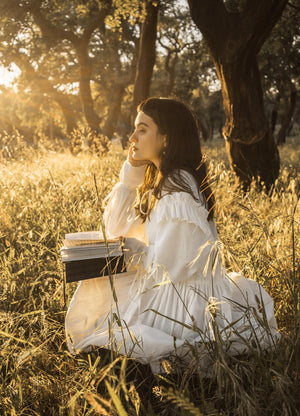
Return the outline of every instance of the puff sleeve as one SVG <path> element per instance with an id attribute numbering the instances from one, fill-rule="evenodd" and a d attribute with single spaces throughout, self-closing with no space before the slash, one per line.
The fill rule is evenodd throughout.
<path id="1" fill-rule="evenodd" d="M 143 241 L 144 239 L 144 227 L 141 220 L 137 218 L 134 207 L 134 203 L 136 196 L 136 189 L 143 181 L 145 170 L 145 166 L 137 167 L 133 167 L 127 159 L 123 165 L 119 177 L 119 182 L 114 187 L 110 193 L 105 199 L 104 203 L 107 201 L 103 216 L 106 233 L 109 238 L 127 237 L 136 238 Z"/>

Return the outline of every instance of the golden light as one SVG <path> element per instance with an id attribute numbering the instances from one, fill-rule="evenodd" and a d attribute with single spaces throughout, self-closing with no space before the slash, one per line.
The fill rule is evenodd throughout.
<path id="1" fill-rule="evenodd" d="M 2 66 L 0 66 L 0 85 L 2 85 L 6 87 L 13 87 L 13 85 L 16 79 L 20 74 L 21 72 L 19 68 L 14 64 L 12 64 L 10 68 L 11 69 L 8 69 Z"/>

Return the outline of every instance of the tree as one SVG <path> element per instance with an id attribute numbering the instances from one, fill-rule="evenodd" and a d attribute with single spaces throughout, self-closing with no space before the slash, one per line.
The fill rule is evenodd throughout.
<path id="1" fill-rule="evenodd" d="M 2 20 L 4 24 L 1 35 L 3 42 L 0 51 L 6 66 L 17 59 L 24 72 L 26 59 L 28 84 L 26 90 L 30 92 L 30 85 L 33 90 L 39 83 L 42 93 L 62 104 L 63 98 L 67 101 L 68 95 L 61 92 L 69 92 L 73 84 L 78 82 L 82 109 L 90 129 L 102 133 L 110 138 L 118 128 L 117 124 L 124 95 L 129 84 L 133 84 L 138 50 L 137 22 L 144 17 L 136 14 L 142 0 L 117 2 L 108 0 L 99 2 L 94 0 L 80 0 L 75 3 L 71 1 L 51 0 L 46 3 L 40 0 L 34 1 L 14 0 L 3 10 Z M 70 107 L 66 108 L 61 107 L 65 115 L 70 114 Z M 70 116 L 67 125 L 71 125 Z M 71 96 L 73 103 L 75 95 Z"/>
<path id="2" fill-rule="evenodd" d="M 86 120 L 89 126 L 93 131 L 100 132 L 99 126 L 101 119 L 95 111 L 92 96 L 90 83 L 92 72 L 91 64 L 89 56 L 89 45 L 90 39 L 94 31 L 100 27 L 104 27 L 104 23 L 105 19 L 109 13 L 111 5 L 111 0 L 106 0 L 102 2 L 102 7 L 98 8 L 96 4 L 85 8 L 82 4 L 82 14 L 85 18 L 84 21 L 79 21 L 75 27 L 65 28 L 61 25 L 53 23 L 46 13 L 43 13 L 41 0 L 35 1 L 25 7 L 31 14 L 35 22 L 41 30 L 45 39 L 55 41 L 61 41 L 68 40 L 75 48 L 80 71 L 79 82 L 80 97 Z M 65 6 L 68 6 L 68 12 L 72 11 L 72 6 L 66 2 Z M 53 13 L 53 4 L 49 11 Z"/>
<path id="3" fill-rule="evenodd" d="M 299 26 L 300 6 L 297 7 L 297 1 L 290 0 L 280 20 L 273 29 L 271 34 L 263 46 L 259 54 L 258 59 L 260 70 L 263 77 L 263 85 L 267 103 L 271 108 L 272 126 L 275 130 L 275 125 L 278 117 L 281 125 L 276 137 L 276 141 L 278 145 L 283 144 L 291 124 L 296 106 L 297 94 L 300 86 L 299 82 L 300 42 L 300 30 Z"/>
<path id="4" fill-rule="evenodd" d="M 13 61 L 22 71 L 22 76 L 18 77 L 19 95 L 19 100 L 17 101 L 18 115 L 15 112 L 11 118 L 11 122 L 14 127 L 22 132 L 28 138 L 32 137 L 37 131 L 37 124 L 41 126 L 41 122 L 43 111 L 38 106 L 42 101 L 40 98 L 47 96 L 57 103 L 61 110 L 65 120 L 67 132 L 71 132 L 77 125 L 78 116 L 74 110 L 71 98 L 64 91 L 60 90 L 58 83 L 54 81 L 57 77 L 51 69 L 51 59 L 47 60 L 41 40 L 39 31 L 32 21 L 30 15 L 26 13 L 22 13 L 17 9 L 11 8 L 11 4 L 6 4 L 6 7 L 2 9 L 1 18 L 0 47 L 1 61 L 2 65 L 9 67 Z M 32 112 L 30 117 L 31 125 L 28 122 L 28 118 L 21 110 L 22 104 L 28 116 L 28 109 L 30 105 L 25 97 L 24 92 L 26 92 L 27 96 L 31 96 L 38 115 L 39 123 L 37 123 Z M 57 70 L 62 65 L 63 61 L 57 57 L 53 66 Z M 44 120 L 44 125 L 49 122 L 49 115 Z M 60 116 L 55 119 L 55 123 L 60 123 Z M 53 106 L 57 109 L 57 105 Z M 56 124 L 55 128 L 59 128 Z M 22 123 L 23 115 L 24 119 Z"/>
<path id="5" fill-rule="evenodd" d="M 29 59 L 27 55 L 20 52 L 13 57 L 14 61 L 22 71 L 24 75 L 28 77 L 38 90 L 43 94 L 47 94 L 54 101 L 59 105 L 63 113 L 66 125 L 66 130 L 67 134 L 71 134 L 73 130 L 77 128 L 77 117 L 69 98 L 68 95 L 56 89 L 51 81 L 46 77 L 39 74 L 31 64 Z"/>
<path id="6" fill-rule="evenodd" d="M 18 116 L 16 111 L 17 107 L 17 104 L 20 100 L 20 95 L 16 93 L 12 93 L 8 88 L 1 86 L 0 91 L 0 135 L 5 132 L 11 135 L 17 130 L 25 139 L 30 139 L 34 136 L 34 132 L 29 127 L 24 125 Z"/>
<path id="7" fill-rule="evenodd" d="M 264 110 L 262 86 L 257 61 L 257 54 L 281 15 L 288 0 L 188 0 L 192 18 L 208 44 L 221 84 L 226 121 L 223 132 L 231 165 L 243 188 L 247 189 L 253 177 L 259 178 L 269 189 L 279 175 L 279 157 L 270 126 Z"/>
<path id="8" fill-rule="evenodd" d="M 152 79 L 151 90 L 151 95 L 166 96 L 173 96 L 187 103 L 195 113 L 197 117 L 203 140 L 207 140 L 212 133 L 214 122 L 218 123 L 214 116 L 220 117 L 216 110 L 212 112 L 212 102 L 213 92 L 210 88 L 210 86 L 216 87 L 216 81 L 217 77 L 213 62 L 209 55 L 207 46 L 205 44 L 199 31 L 193 22 L 190 15 L 189 9 L 176 1 L 167 2 L 161 3 L 158 22 L 158 43 L 156 63 Z M 222 114 L 222 108 L 219 113 Z"/>
<path id="9" fill-rule="evenodd" d="M 70 63 L 78 70 L 79 92 L 83 112 L 89 127 L 94 131 L 99 132 L 101 119 L 94 109 L 94 104 L 91 89 L 92 67 L 91 59 L 89 55 L 89 46 L 91 38 L 95 31 L 104 31 L 104 22 L 111 9 L 111 0 L 105 0 L 101 2 L 101 8 L 95 0 L 76 4 L 71 1 L 50 1 L 46 3 L 41 0 L 24 1 L 20 0 L 12 0 L 3 10 L 4 17 L 2 17 L 4 23 L 3 38 L 6 44 L 9 38 L 9 48 L 3 48 L 1 53 L 7 61 L 17 61 L 28 75 L 28 79 L 35 80 L 44 92 L 51 96 L 58 102 L 67 118 L 67 130 L 70 131 L 73 123 L 69 101 L 56 87 L 68 83 Z M 60 72 L 63 67 L 64 71 Z"/>
<path id="10" fill-rule="evenodd" d="M 197 42 L 195 30 L 191 30 L 191 20 L 189 11 L 176 2 L 171 2 L 166 4 L 162 4 L 160 10 L 158 29 L 158 43 L 164 52 L 159 54 L 164 61 L 164 70 L 168 76 L 168 80 L 164 80 L 163 85 L 161 85 L 161 95 L 170 96 L 173 92 L 176 81 L 176 69 L 180 59 L 186 50 L 191 50 L 192 48 L 195 53 L 195 45 Z"/>
<path id="11" fill-rule="evenodd" d="M 158 3 L 155 3 L 150 0 L 146 0 L 146 11 L 144 21 L 142 24 L 140 39 L 138 60 L 137 62 L 136 75 L 134 87 L 133 103 L 134 109 L 142 100 L 146 99 L 149 95 L 151 81 L 156 54 L 157 19 L 158 15 Z"/>
<path id="12" fill-rule="evenodd" d="M 105 116 L 105 121 L 102 127 L 102 131 L 104 135 L 111 139 L 114 133 L 119 132 L 119 119 L 121 114 L 122 104 L 128 86 L 134 84 L 139 41 L 135 25 L 131 25 L 124 18 L 120 17 L 121 23 L 118 32 L 106 31 L 105 38 L 105 44 L 103 49 L 96 59 L 94 65 L 101 69 L 95 74 L 94 81 L 96 82 L 95 91 L 105 99 L 105 105 L 107 109 Z"/>

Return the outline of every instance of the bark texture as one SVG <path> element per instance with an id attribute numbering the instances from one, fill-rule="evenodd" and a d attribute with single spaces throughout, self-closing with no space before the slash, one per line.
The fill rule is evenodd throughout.
<path id="1" fill-rule="evenodd" d="M 108 111 L 105 124 L 103 128 L 103 134 L 110 139 L 111 139 L 113 135 L 116 131 L 116 126 L 117 126 L 121 110 L 122 101 L 125 93 L 125 84 L 121 83 L 116 85 L 115 84 L 114 90 L 109 107 L 108 106 Z"/>
<path id="2" fill-rule="evenodd" d="M 221 84 L 226 121 L 223 129 L 223 133 L 231 165 L 244 189 L 248 188 L 252 178 L 259 178 L 269 189 L 279 175 L 279 157 L 272 131 L 264 111 L 263 95 L 260 76 L 257 63 L 257 54 L 275 24 L 278 20 L 288 0 L 246 0 L 242 2 L 237 1 L 235 10 L 229 10 L 222 0 L 188 0 L 193 20 L 202 33 L 210 49 Z"/>
<path id="3" fill-rule="evenodd" d="M 94 108 L 94 101 L 92 97 L 90 82 L 91 78 L 91 70 L 92 70 L 90 62 L 88 55 L 88 42 L 82 41 L 77 43 L 78 56 L 78 60 L 80 68 L 80 80 L 79 85 L 80 97 L 83 113 L 84 111 L 85 118 L 91 130 L 97 132 L 95 133 L 100 133 L 100 125 L 101 119 L 95 111 Z"/>
<path id="4" fill-rule="evenodd" d="M 171 96 L 172 93 L 175 85 L 176 75 L 176 68 L 178 61 L 178 53 L 174 51 L 173 55 L 172 52 L 169 48 L 167 55 L 165 63 L 165 69 L 167 72 L 169 76 L 169 81 L 166 88 L 166 97 Z"/>
<path id="5" fill-rule="evenodd" d="M 150 87 L 154 64 L 155 64 L 156 52 L 156 46 L 155 46 L 157 34 L 157 28 L 158 6 L 157 4 L 152 4 L 152 0 L 147 0 L 146 5 L 146 15 L 145 20 L 142 25 L 141 32 L 138 58 L 136 71 L 136 75 L 134 89 L 133 105 L 135 109 L 138 104 L 149 96 Z"/>

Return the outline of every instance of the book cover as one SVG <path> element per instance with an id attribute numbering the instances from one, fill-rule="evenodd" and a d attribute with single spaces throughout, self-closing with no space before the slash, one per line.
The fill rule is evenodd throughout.
<path id="1" fill-rule="evenodd" d="M 91 231 L 89 232 L 82 232 L 66 234 L 63 241 L 64 245 L 61 249 L 61 253 L 62 261 L 65 266 L 66 281 L 67 283 L 119 273 L 126 271 L 121 239 L 107 240 L 105 241 L 101 232 L 97 231 Z"/>

